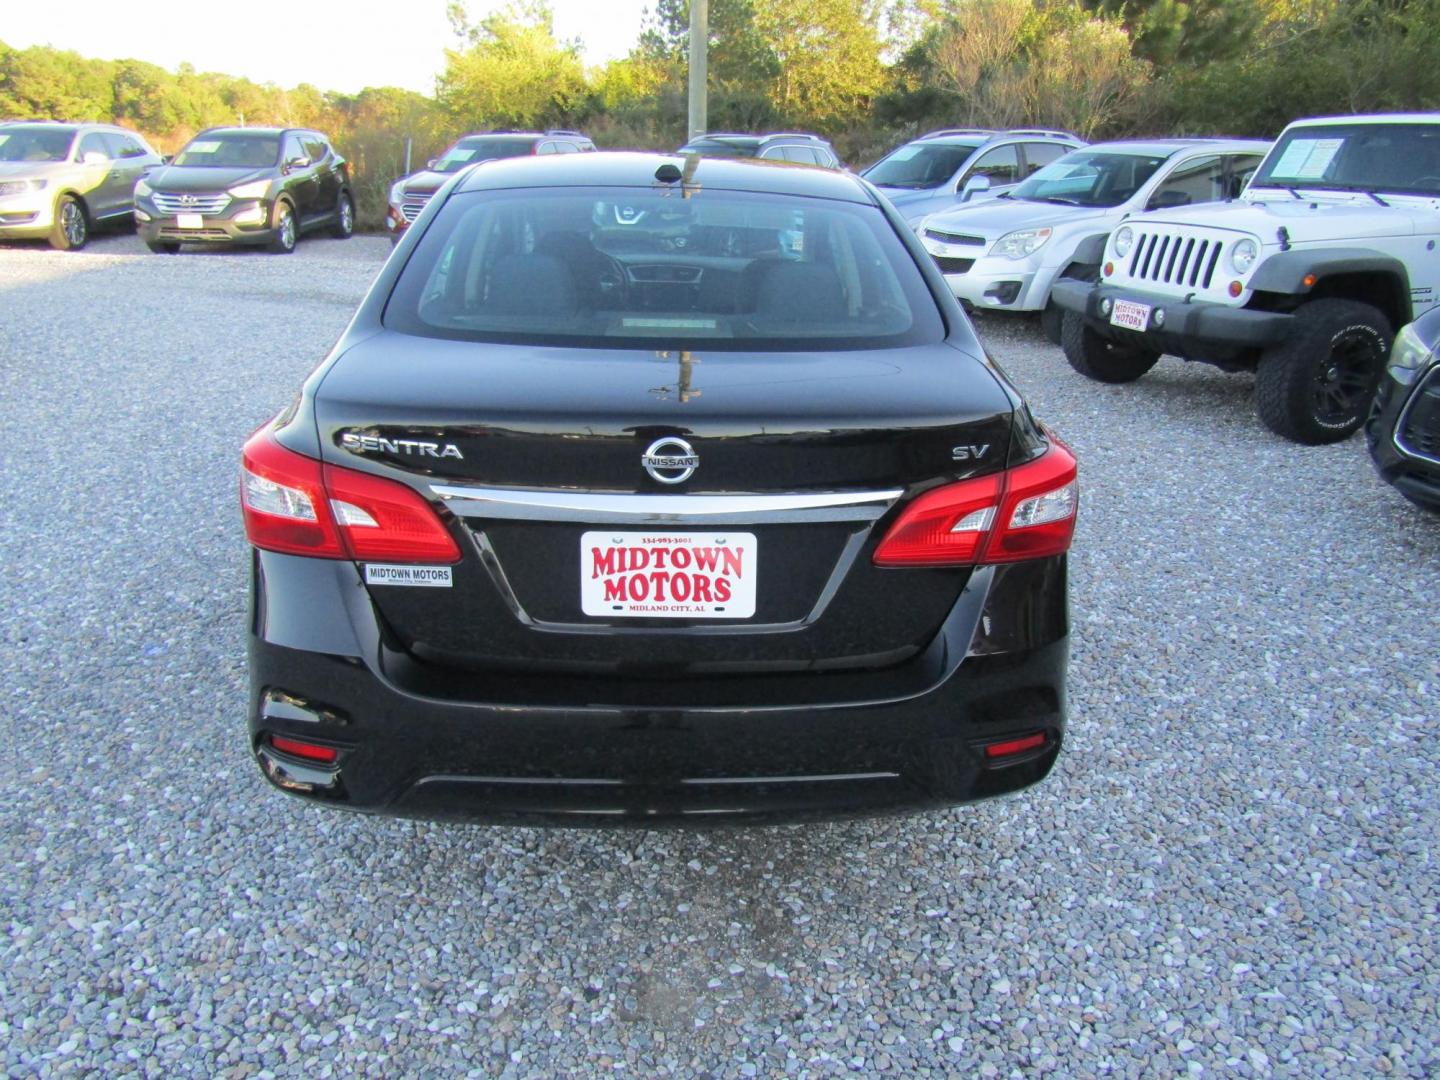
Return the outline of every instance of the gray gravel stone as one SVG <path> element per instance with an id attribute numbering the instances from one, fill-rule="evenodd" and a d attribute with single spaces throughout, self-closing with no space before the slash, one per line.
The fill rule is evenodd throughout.
<path id="1" fill-rule="evenodd" d="M 1030 323 L 989 317 L 980 330 L 999 361 L 1080 455 L 1085 496 L 1072 566 L 1074 614 L 1071 740 L 1052 779 L 1017 798 L 916 817 L 816 827 L 695 833 L 577 832 L 460 827 L 348 817 L 303 806 L 267 788 L 248 758 L 244 735 L 245 550 L 234 498 L 238 446 L 251 429 L 285 405 L 340 331 L 389 248 L 382 239 L 305 240 L 294 257 L 235 254 L 148 255 L 133 236 L 116 236 L 76 254 L 0 245 L 0 471 L 0 669 L 7 692 L 0 731 L 0 1073 L 12 1075 L 319 1076 L 833 1076 L 874 1070 L 912 1076 L 1434 1076 L 1440 1068 L 1436 750 L 1440 695 L 1440 529 L 1375 479 L 1360 441 L 1306 449 L 1275 440 L 1252 417 L 1250 379 L 1168 359 L 1134 386 L 1107 387 L 1076 377 Z"/>

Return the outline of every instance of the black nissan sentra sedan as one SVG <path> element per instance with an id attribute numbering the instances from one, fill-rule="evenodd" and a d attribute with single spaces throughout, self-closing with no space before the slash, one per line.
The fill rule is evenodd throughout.
<path id="1" fill-rule="evenodd" d="M 346 332 L 292 406 L 254 434 L 243 450 L 242 505 L 253 556 L 250 737 L 262 771 L 279 788 L 333 807 L 419 817 L 572 823 L 783 820 L 941 806 L 1012 792 L 1044 778 L 1059 754 L 1066 719 L 1067 559 L 1077 508 L 1076 462 L 988 359 L 929 256 L 875 188 L 848 174 L 745 161 L 600 153 L 502 160 L 459 173 L 438 192 L 387 262 Z"/>

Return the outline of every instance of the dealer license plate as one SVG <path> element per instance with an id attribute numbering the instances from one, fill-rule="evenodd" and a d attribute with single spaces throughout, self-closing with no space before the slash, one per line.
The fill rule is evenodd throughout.
<path id="1" fill-rule="evenodd" d="M 1111 325 L 1117 326 L 1143 332 L 1148 329 L 1152 306 L 1118 298 L 1114 303 L 1110 318 Z"/>
<path id="2" fill-rule="evenodd" d="M 709 533 L 590 531 L 583 534 L 580 543 L 581 607 L 586 616 L 706 619 L 734 619 L 754 616 L 756 603 L 757 542 L 754 533 Z"/>
<path id="3" fill-rule="evenodd" d="M 204 220 L 203 215 L 191 213 L 182 213 L 177 215 L 176 221 L 179 228 L 184 229 L 200 229 L 204 227 Z"/>

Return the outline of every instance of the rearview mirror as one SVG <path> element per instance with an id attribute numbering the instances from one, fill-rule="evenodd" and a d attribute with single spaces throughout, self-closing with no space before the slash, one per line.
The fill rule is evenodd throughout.
<path id="1" fill-rule="evenodd" d="M 976 175 L 970 177 L 965 183 L 960 194 L 960 201 L 967 201 L 976 195 L 990 191 L 991 185 L 989 177 L 984 175 Z"/>

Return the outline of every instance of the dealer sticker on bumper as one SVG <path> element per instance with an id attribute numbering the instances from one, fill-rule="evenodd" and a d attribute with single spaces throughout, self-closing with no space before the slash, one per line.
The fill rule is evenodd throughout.
<path id="1" fill-rule="evenodd" d="M 452 569 L 448 566 L 430 566 L 375 564 L 366 564 L 365 569 L 366 585 L 379 585 L 452 588 Z"/>
<path id="2" fill-rule="evenodd" d="M 1150 305 L 1122 299 L 1115 299 L 1110 319 L 1111 325 L 1142 332 L 1147 330 L 1152 309 Z"/>
<path id="3" fill-rule="evenodd" d="M 581 607 L 586 616 L 715 619 L 750 618 L 756 606 L 756 536 L 749 533 L 690 533 L 590 531 L 580 537 Z"/>

